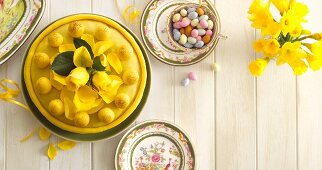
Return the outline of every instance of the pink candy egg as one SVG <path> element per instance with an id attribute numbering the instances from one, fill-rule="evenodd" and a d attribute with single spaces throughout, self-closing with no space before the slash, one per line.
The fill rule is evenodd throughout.
<path id="1" fill-rule="evenodd" d="M 189 79 L 194 81 L 197 80 L 197 75 L 193 72 L 189 72 L 188 75 Z"/>
<path id="2" fill-rule="evenodd" d="M 183 27 L 188 27 L 186 26 L 190 25 L 190 20 L 183 20 L 180 22 L 180 26 Z"/>
<path id="3" fill-rule="evenodd" d="M 197 38 L 199 33 L 198 34 L 198 30 L 197 29 L 193 29 L 191 32 L 191 36 Z"/>
<path id="4" fill-rule="evenodd" d="M 182 28 L 181 24 L 180 23 L 182 22 L 175 22 L 173 25 L 174 28 L 178 29 Z"/>
<path id="5" fill-rule="evenodd" d="M 201 36 L 197 36 L 196 38 L 199 42 L 200 40 L 201 42 L 202 38 Z"/>
<path id="6" fill-rule="evenodd" d="M 211 30 L 207 30 L 206 32 L 206 36 L 207 35 L 211 36 L 213 33 Z"/>
<path id="7" fill-rule="evenodd" d="M 201 27 L 205 29 L 206 28 L 208 27 L 208 24 L 206 20 L 200 20 L 200 22 L 199 22 Z"/>

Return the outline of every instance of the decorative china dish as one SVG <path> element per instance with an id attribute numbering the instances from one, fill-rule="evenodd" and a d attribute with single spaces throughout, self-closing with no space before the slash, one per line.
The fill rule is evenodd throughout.
<path id="1" fill-rule="evenodd" d="M 109 131 L 126 121 L 131 115 L 140 111 L 144 105 L 149 88 L 150 79 L 149 64 L 145 53 L 136 37 L 125 28 L 118 23 L 106 17 L 90 14 L 77 14 L 60 19 L 54 22 L 42 31 L 32 43 L 26 55 L 25 61 L 23 65 L 23 74 L 25 86 L 25 96 L 29 105 L 32 109 L 37 118 L 39 117 L 45 118 L 51 124 L 65 131 L 75 134 L 97 134 Z"/>
<path id="2" fill-rule="evenodd" d="M 139 124 L 134 127 L 127 132 L 120 141 L 116 151 L 115 160 L 115 166 L 116 170 L 124 170 L 133 169 L 142 170 L 148 169 L 183 170 L 191 170 L 195 168 L 195 157 L 193 148 L 191 143 L 189 139 L 185 133 L 178 127 L 170 122 L 162 121 L 147 121 Z"/>
<path id="3" fill-rule="evenodd" d="M 180 48 L 178 48 L 178 44 L 172 40 L 171 34 L 169 34 L 169 18 L 173 13 L 177 9 L 187 4 L 198 4 L 200 0 L 152 0 L 146 7 L 142 15 L 141 22 L 141 33 L 144 43 L 146 47 L 153 56 L 159 60 L 167 64 L 177 66 L 184 66 L 194 64 L 206 58 L 215 48 L 220 36 L 215 36 L 216 35 L 220 35 L 220 22 L 218 13 L 215 8 L 211 2 L 207 0 L 203 1 L 203 2 L 207 7 L 214 15 L 210 17 L 215 21 L 213 26 L 214 34 L 214 38 L 208 48 L 204 48 L 204 50 L 197 49 L 195 50 L 187 50 Z"/>
<path id="4" fill-rule="evenodd" d="M 0 64 L 1 64 L 8 60 L 19 48 L 26 40 L 33 31 L 39 22 L 44 12 L 45 8 L 45 0 L 4 0 L 0 2 Z"/>

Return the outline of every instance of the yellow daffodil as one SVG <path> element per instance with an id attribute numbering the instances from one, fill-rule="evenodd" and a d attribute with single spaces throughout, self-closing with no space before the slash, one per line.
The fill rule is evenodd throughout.
<path id="1" fill-rule="evenodd" d="M 289 64 L 293 70 L 294 74 L 298 76 L 299 75 L 301 75 L 306 72 L 308 67 L 305 63 L 305 62 L 299 59 L 294 59 L 296 60 L 291 60 L 293 61 L 289 62 Z"/>
<path id="2" fill-rule="evenodd" d="M 261 34 L 264 36 L 270 35 L 275 38 L 277 38 L 280 34 L 282 30 L 282 28 L 280 24 L 274 21 L 271 21 L 267 23 L 267 26 L 262 28 L 261 30 Z"/>
<path id="3" fill-rule="evenodd" d="M 281 13 L 283 13 L 288 10 L 289 6 L 289 1 L 287 0 L 271 0 L 272 2 L 280 12 Z"/>
<path id="4" fill-rule="evenodd" d="M 294 30 L 291 31 L 290 34 L 292 37 L 299 37 L 302 33 L 302 26 L 301 25 L 297 25 L 294 29 Z"/>
<path id="5" fill-rule="evenodd" d="M 311 69 L 315 71 L 320 70 L 322 66 L 322 58 L 321 56 L 317 57 L 317 56 L 310 55 L 307 57 L 307 61 Z"/>
<path id="6" fill-rule="evenodd" d="M 263 39 L 259 39 L 255 41 L 254 40 L 253 47 L 256 52 L 262 52 L 264 50 L 265 40 Z"/>
<path id="7" fill-rule="evenodd" d="M 251 22 L 252 20 L 252 25 L 254 28 L 261 29 L 266 28 L 268 24 L 266 23 L 273 21 L 273 19 L 272 15 L 269 10 L 269 3 L 267 4 L 263 3 L 263 1 L 259 0 L 255 0 L 250 7 L 248 13 L 249 13 L 249 17 L 248 17 Z"/>
<path id="8" fill-rule="evenodd" d="M 305 3 L 294 2 L 291 6 L 290 4 L 290 10 L 293 14 L 294 15 L 298 18 L 299 22 L 304 22 L 307 21 L 303 18 L 309 13 L 309 10 L 307 6 L 308 5 L 303 4 Z"/>
<path id="9" fill-rule="evenodd" d="M 249 71 L 250 71 L 252 75 L 257 76 L 258 76 L 262 75 L 264 71 L 267 66 L 268 62 L 268 60 L 260 58 L 257 58 L 256 60 L 250 63 L 249 67 Z"/>
<path id="10" fill-rule="evenodd" d="M 107 89 L 110 84 L 111 84 L 112 80 L 109 76 L 105 71 L 99 71 L 95 73 L 92 79 L 92 81 L 95 87 L 99 90 L 103 90 Z"/>
<path id="11" fill-rule="evenodd" d="M 275 39 L 268 39 L 270 40 L 266 40 L 263 50 L 266 57 L 272 58 L 273 57 L 279 52 L 280 46 L 279 42 Z"/>
<path id="12" fill-rule="evenodd" d="M 108 87 L 106 87 L 103 91 L 103 89 L 99 91 L 99 94 L 105 102 L 105 103 L 109 104 L 109 103 L 113 102 L 117 94 L 117 92 L 119 88 L 123 83 L 122 79 L 119 77 L 115 75 L 111 75 L 109 76 L 112 80 L 112 81 Z"/>
<path id="13" fill-rule="evenodd" d="M 70 73 L 66 78 L 66 83 L 68 90 L 72 91 L 76 91 L 77 90 L 82 86 L 86 85 L 89 79 L 89 75 L 86 69 L 87 68 L 82 67 L 78 67 L 74 69 L 73 69 Z"/>
<path id="14" fill-rule="evenodd" d="M 301 48 L 301 42 L 297 41 L 298 42 L 290 43 L 292 42 L 287 42 L 282 46 L 279 57 L 278 58 L 276 63 L 278 64 L 276 65 L 280 65 L 285 63 L 289 63 L 289 64 L 298 59 L 302 59 L 306 57 L 307 57 L 306 52 L 302 49 Z"/>
<path id="15" fill-rule="evenodd" d="M 91 67 L 93 63 L 92 59 L 91 58 L 90 54 L 87 49 L 86 47 L 82 46 L 78 48 L 77 48 L 74 53 L 73 60 L 73 64 L 74 62 L 75 66 L 80 67 Z"/>
<path id="16" fill-rule="evenodd" d="M 310 54 L 307 58 L 307 61 L 312 70 L 316 71 L 320 69 L 322 65 L 322 42 L 320 41 L 318 41 L 312 44 L 313 45 L 308 45 L 310 50 L 312 51 L 313 55 Z"/>
<path id="17" fill-rule="evenodd" d="M 284 13 L 280 21 L 281 26 L 283 34 L 284 34 L 284 36 L 296 29 L 299 25 L 298 19 L 293 13 L 289 11 L 289 12 Z"/>

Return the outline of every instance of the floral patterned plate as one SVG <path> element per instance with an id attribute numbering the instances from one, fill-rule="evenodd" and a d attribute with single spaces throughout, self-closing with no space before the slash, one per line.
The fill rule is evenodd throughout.
<path id="1" fill-rule="evenodd" d="M 195 168 L 195 157 L 193 147 L 186 134 L 175 125 L 169 122 L 163 121 L 146 121 L 135 126 L 126 133 L 121 140 L 117 148 L 115 159 L 115 166 L 116 170 L 130 170 L 128 169 L 137 170 L 190 170 Z"/>
<path id="2" fill-rule="evenodd" d="M 8 60 L 19 48 L 25 41 L 33 31 L 40 20 L 44 12 L 45 6 L 45 0 L 0 0 L 0 64 L 1 64 Z"/>
<path id="3" fill-rule="evenodd" d="M 141 34 L 145 45 L 152 55 L 164 63 L 176 66 L 182 66 L 194 64 L 204 59 L 214 50 L 217 43 L 220 37 L 221 36 L 217 37 L 212 47 L 211 47 L 204 51 L 199 50 L 187 51 L 180 50 L 171 42 L 167 32 L 167 19 L 174 9 L 182 5 L 189 3 L 199 3 L 199 0 L 152 0 L 146 7 L 142 15 L 141 22 Z M 212 3 L 207 0 L 203 1 L 208 5 L 209 9 L 213 11 L 217 17 L 219 16 L 217 12 Z M 220 34 L 220 22 L 219 17 L 216 20 L 215 28 Z"/>

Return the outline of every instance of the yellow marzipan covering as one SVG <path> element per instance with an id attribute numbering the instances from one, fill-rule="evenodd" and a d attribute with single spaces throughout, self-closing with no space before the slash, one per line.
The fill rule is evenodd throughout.
<path id="1" fill-rule="evenodd" d="M 76 133 L 84 134 L 93 133 L 98 133 L 115 127 L 129 117 L 139 104 L 143 96 L 146 83 L 147 75 L 145 62 L 143 54 L 135 40 L 121 25 L 105 17 L 91 14 L 78 14 L 61 19 L 55 22 L 43 30 L 43 32 L 35 39 L 30 48 L 24 66 L 24 78 L 29 96 L 38 109 L 46 119 L 56 126 L 64 130 Z M 125 110 L 121 110 L 112 104 L 108 105 L 107 106 L 115 110 L 117 113 L 114 121 L 108 124 L 99 121 L 97 114 L 94 115 L 90 114 L 91 118 L 91 121 L 89 125 L 85 127 L 78 127 L 72 123 L 74 122 L 61 117 L 55 117 L 49 113 L 47 103 L 49 103 L 52 99 L 59 98 L 60 91 L 53 88 L 49 94 L 42 95 L 37 93 L 35 89 L 34 84 L 38 76 L 45 76 L 50 77 L 49 70 L 50 66 L 43 70 L 37 67 L 36 66 L 33 61 L 34 54 L 40 51 L 51 54 L 56 50 L 48 45 L 46 43 L 47 36 L 51 33 L 67 28 L 69 23 L 74 21 L 84 22 L 86 35 L 88 33 L 86 28 L 89 28 L 89 32 L 95 28 L 95 24 L 101 25 L 103 24 L 108 26 L 112 29 L 117 31 L 121 34 L 112 35 L 115 36 L 120 36 L 116 39 L 125 39 L 123 41 L 129 48 L 133 48 L 136 58 L 131 60 L 131 62 L 127 61 L 122 61 L 123 66 L 124 68 L 137 69 L 140 76 L 139 80 L 136 85 L 129 86 L 123 85 L 119 88 L 119 93 L 127 93 L 131 98 L 131 103 Z M 68 35 L 68 31 L 63 31 L 59 32 L 64 36 L 64 44 L 68 44 L 72 43 L 72 38 Z M 125 44 L 117 44 L 121 46 Z M 59 52 L 57 47 L 57 49 L 57 55 Z M 49 55 L 52 59 L 53 55 Z M 112 42 L 115 40 L 114 36 Z"/>

